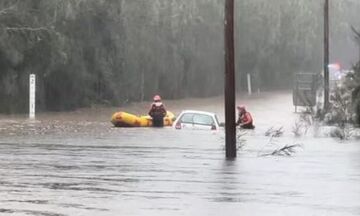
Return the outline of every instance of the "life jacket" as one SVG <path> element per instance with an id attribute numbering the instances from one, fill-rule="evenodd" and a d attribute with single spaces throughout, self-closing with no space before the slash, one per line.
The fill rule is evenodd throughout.
<path id="1" fill-rule="evenodd" d="M 241 114 L 240 113 L 239 118 L 240 123 L 247 125 L 253 125 L 253 120 L 251 114 L 248 112 L 243 113 L 245 114 Z"/>
<path id="2" fill-rule="evenodd" d="M 149 110 L 149 115 L 154 118 L 154 117 L 158 118 L 160 117 L 162 118 L 166 116 L 166 110 L 164 106 L 161 102 L 156 102 L 152 104 L 151 107 L 150 112 Z"/>

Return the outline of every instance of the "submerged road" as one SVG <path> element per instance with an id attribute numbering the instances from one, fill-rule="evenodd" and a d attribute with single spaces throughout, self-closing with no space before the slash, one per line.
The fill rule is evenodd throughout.
<path id="1" fill-rule="evenodd" d="M 287 93 L 269 94 L 252 98 L 240 98 L 242 103 L 246 103 L 255 116 L 257 130 L 243 135 L 245 146 L 240 150 L 238 159 L 234 161 L 224 161 L 224 131 L 217 132 L 191 131 L 176 131 L 170 128 L 162 129 L 124 129 L 112 128 L 108 121 L 111 110 L 103 110 L 96 115 L 89 111 L 53 115 L 45 114 L 39 116 L 39 121 L 34 123 L 23 121 L 23 117 L 0 117 L 0 215 L 38 215 L 42 216 L 83 215 L 105 216 L 110 215 L 143 216 L 174 215 L 287 215 L 325 215 L 360 216 L 360 140 L 353 140 L 342 142 L 322 134 L 309 133 L 301 138 L 295 138 L 291 131 L 297 117 L 291 106 L 291 95 Z M 222 113 L 221 98 L 175 101 L 168 102 L 168 107 L 177 112 L 182 109 L 191 108 Z M 275 149 L 290 144 L 301 144 L 292 157 L 272 156 L 262 156 L 263 153 L 270 153 Z M 271 143 L 264 133 L 270 126 L 284 126 L 285 134 Z M 146 109 L 144 105 L 136 111 L 142 112 Z M 126 110 L 137 110 L 131 106 Z"/>

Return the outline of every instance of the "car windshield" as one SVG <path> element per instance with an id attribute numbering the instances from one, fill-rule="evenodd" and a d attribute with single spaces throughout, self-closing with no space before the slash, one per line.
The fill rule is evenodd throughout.
<path id="1" fill-rule="evenodd" d="M 181 119 L 181 123 L 188 123 L 192 124 L 194 123 L 193 120 L 194 114 L 192 113 L 187 113 L 183 114 L 183 115 Z"/>
<path id="2" fill-rule="evenodd" d="M 214 121 L 212 117 L 212 116 L 201 114 L 195 114 L 193 118 L 193 120 L 194 124 L 207 125 L 211 126 L 214 125 Z"/>

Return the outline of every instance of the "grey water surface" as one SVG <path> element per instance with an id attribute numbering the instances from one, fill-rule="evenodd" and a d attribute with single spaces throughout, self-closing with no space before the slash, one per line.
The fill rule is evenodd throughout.
<path id="1" fill-rule="evenodd" d="M 239 152 L 236 160 L 231 161 L 224 159 L 224 132 L 194 131 L 178 131 L 171 128 L 160 129 L 144 128 L 140 129 L 130 128 L 124 129 L 114 128 L 107 122 L 76 122 L 76 126 L 69 123 L 60 121 L 53 125 L 41 126 L 43 122 L 31 124 L 18 121 L 4 121 L 0 126 L 5 130 L 12 131 L 8 128 L 18 128 L 16 133 L 4 132 L 0 138 L 0 215 L 37 215 L 41 216 L 84 215 L 104 216 L 111 215 L 147 215 L 262 215 L 273 216 L 280 215 L 324 215 L 360 216 L 360 148 L 359 141 L 355 139 L 343 142 L 324 136 L 313 137 L 311 134 L 298 139 L 293 136 L 289 127 L 284 129 L 288 131 L 273 144 L 269 144 L 269 138 L 264 135 L 270 119 L 279 119 L 271 116 L 263 116 L 265 106 L 255 105 L 275 100 L 273 98 L 266 100 L 250 100 L 249 104 L 257 118 L 257 129 L 244 135 L 245 145 Z M 292 157 L 262 155 L 284 145 L 296 143 L 301 144 Z M 277 100 L 287 99 L 289 95 L 285 94 Z M 283 120 L 285 125 L 296 118 Z M 286 115 L 291 116 L 296 115 L 289 110 Z"/>

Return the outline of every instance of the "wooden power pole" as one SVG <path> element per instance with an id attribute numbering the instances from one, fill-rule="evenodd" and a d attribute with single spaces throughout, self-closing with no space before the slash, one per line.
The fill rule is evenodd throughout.
<path id="1" fill-rule="evenodd" d="M 236 158 L 237 154 L 236 141 L 236 126 L 235 121 L 236 117 L 235 108 L 235 62 L 234 25 L 234 0 L 225 0 L 225 117 L 226 143 L 226 158 L 231 159 Z"/>
<path id="2" fill-rule="evenodd" d="M 329 101 L 330 95 L 329 90 L 330 92 L 329 79 L 329 0 L 325 0 L 324 9 L 324 107 L 325 111 L 328 111 L 330 103 Z"/>

